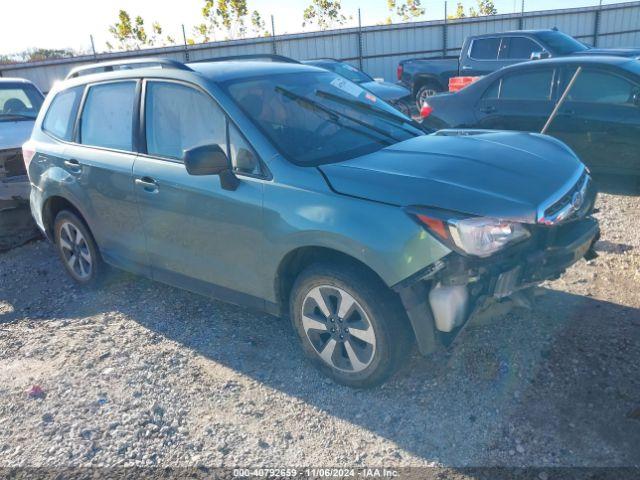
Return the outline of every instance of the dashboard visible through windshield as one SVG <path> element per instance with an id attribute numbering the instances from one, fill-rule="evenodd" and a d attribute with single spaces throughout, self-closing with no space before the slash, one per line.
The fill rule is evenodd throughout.
<path id="1" fill-rule="evenodd" d="M 233 99 L 286 158 L 296 164 L 308 166 L 345 160 L 376 151 L 388 146 L 425 133 L 414 121 L 403 115 L 368 91 L 342 77 L 330 72 L 302 72 L 294 75 L 288 74 L 270 75 L 226 82 L 225 88 Z"/>
<path id="2" fill-rule="evenodd" d="M 42 105 L 43 99 L 41 94 L 31 84 L 19 82 L 0 82 L 0 121 L 10 121 L 35 120 L 36 117 Z"/>

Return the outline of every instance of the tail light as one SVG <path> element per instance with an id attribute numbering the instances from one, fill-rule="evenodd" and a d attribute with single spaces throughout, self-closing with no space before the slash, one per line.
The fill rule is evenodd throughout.
<path id="1" fill-rule="evenodd" d="M 400 82 L 402 80 L 403 70 L 403 65 L 401 64 L 399 64 L 397 68 L 397 78 Z"/>
<path id="2" fill-rule="evenodd" d="M 22 147 L 22 151 L 23 159 L 27 173 L 29 172 L 29 166 L 36 152 L 35 147 L 31 141 L 27 141 Z"/>
<path id="3" fill-rule="evenodd" d="M 420 115 L 422 118 L 426 118 L 430 116 L 430 115 L 433 111 L 433 108 L 426 102 L 424 102 L 422 107 L 420 111 Z"/>

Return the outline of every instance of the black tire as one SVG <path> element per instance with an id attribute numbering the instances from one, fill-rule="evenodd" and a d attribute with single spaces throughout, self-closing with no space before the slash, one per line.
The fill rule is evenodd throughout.
<path id="1" fill-rule="evenodd" d="M 428 81 L 420 86 L 416 92 L 415 100 L 419 112 L 421 110 L 423 101 L 427 98 L 443 91 L 443 89 L 436 82 L 432 81 Z"/>
<path id="2" fill-rule="evenodd" d="M 303 350 L 308 359 L 322 372 L 339 384 L 357 388 L 368 388 L 378 386 L 398 370 L 410 349 L 413 338 L 404 310 L 397 296 L 373 274 L 365 269 L 356 265 L 341 265 L 328 263 L 311 265 L 299 275 L 293 286 L 290 299 L 290 315 L 294 328 L 300 338 Z M 331 304 L 332 289 L 337 289 L 348 294 L 356 303 L 350 315 L 345 315 L 341 327 L 352 325 L 351 331 L 345 334 L 346 340 L 337 340 L 336 333 L 311 328 L 309 335 L 303 324 L 303 311 L 308 325 L 309 315 L 317 315 L 327 327 L 338 323 L 330 324 L 329 316 L 322 315 L 320 307 L 315 307 L 313 312 L 306 310 L 316 302 L 309 299 L 313 292 L 323 291 L 322 297 L 328 296 L 324 306 Z M 333 357 L 347 369 L 355 365 L 349 360 L 356 349 L 364 356 L 360 367 L 368 360 L 367 366 L 359 371 L 347 371 L 336 367 L 323 360 L 319 351 L 325 351 L 320 344 L 324 341 L 325 349 L 332 338 L 336 338 Z M 360 335 L 353 335 L 354 330 L 366 331 L 356 328 L 369 324 L 375 336 L 374 346 L 370 345 L 359 339 Z M 342 300 L 336 300 L 331 309 L 337 314 Z M 311 337 L 318 341 L 316 345 L 312 342 Z M 342 322 L 337 315 L 334 320 Z M 352 350 L 348 356 L 347 348 Z"/>
<path id="3" fill-rule="evenodd" d="M 97 284 L 101 279 L 105 269 L 105 265 L 101 257 L 93 236 L 84 222 L 77 214 L 67 210 L 63 210 L 57 214 L 54 223 L 54 242 L 59 256 L 67 272 L 76 283 L 83 285 Z M 70 267 L 70 255 L 76 255 L 75 268 Z M 75 234 L 74 229 L 81 234 L 81 239 L 78 244 L 74 240 L 80 238 Z M 71 240 L 73 251 L 68 248 Z"/>

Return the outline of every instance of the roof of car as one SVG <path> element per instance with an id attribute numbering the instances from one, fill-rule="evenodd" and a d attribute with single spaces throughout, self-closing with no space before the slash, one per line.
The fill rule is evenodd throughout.
<path id="1" fill-rule="evenodd" d="M 329 58 L 318 58 L 316 59 L 306 60 L 302 61 L 302 63 L 311 65 L 325 63 L 344 63 L 340 61 L 335 59 Z"/>
<path id="2" fill-rule="evenodd" d="M 482 34 L 473 35 L 474 38 L 492 37 L 508 35 L 519 34 L 528 34 L 533 35 L 541 33 L 552 32 L 557 32 L 557 30 L 549 29 L 531 29 L 529 30 L 516 30 L 501 32 L 486 33 Z"/>
<path id="3" fill-rule="evenodd" d="M 23 78 L 13 77 L 0 77 L 0 83 L 25 83 L 32 84 L 32 82 L 28 80 Z"/>
<path id="4" fill-rule="evenodd" d="M 539 65 L 573 64 L 594 65 L 592 64 L 602 65 L 622 66 L 629 63 L 638 62 L 638 60 L 633 58 L 608 55 L 577 55 L 573 56 L 569 56 L 529 61 L 505 67 L 503 70 L 526 66 Z"/>
<path id="5" fill-rule="evenodd" d="M 308 71 L 318 71 L 317 67 L 295 63 L 255 61 L 222 61 L 220 62 L 210 62 L 188 63 L 188 67 L 215 82 L 223 82 L 240 78 L 246 78 L 264 75 L 268 75 L 290 73 L 296 73 Z"/>

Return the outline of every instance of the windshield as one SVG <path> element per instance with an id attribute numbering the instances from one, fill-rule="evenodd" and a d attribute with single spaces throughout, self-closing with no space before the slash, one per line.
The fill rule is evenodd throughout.
<path id="1" fill-rule="evenodd" d="M 271 75 L 230 81 L 223 86 L 234 100 L 285 157 L 295 164 L 309 166 L 340 161 L 373 152 L 396 143 L 425 133 L 418 125 L 363 88 L 331 72 L 302 72 L 304 73 Z"/>
<path id="2" fill-rule="evenodd" d="M 2 82 L 0 85 L 0 121 L 10 121 L 33 120 L 35 119 L 39 111 L 43 101 L 43 97 L 33 85 L 27 83 L 17 82 Z"/>
<path id="3" fill-rule="evenodd" d="M 542 40 L 555 55 L 567 55 L 586 50 L 590 48 L 583 44 L 572 37 L 561 32 L 552 31 L 548 32 L 541 32 L 536 35 Z"/>
<path id="4" fill-rule="evenodd" d="M 346 78 L 355 83 L 364 83 L 373 81 L 373 79 L 364 73 L 352 66 L 348 64 L 336 62 L 329 63 L 320 63 L 317 65 L 336 73 Z"/>

